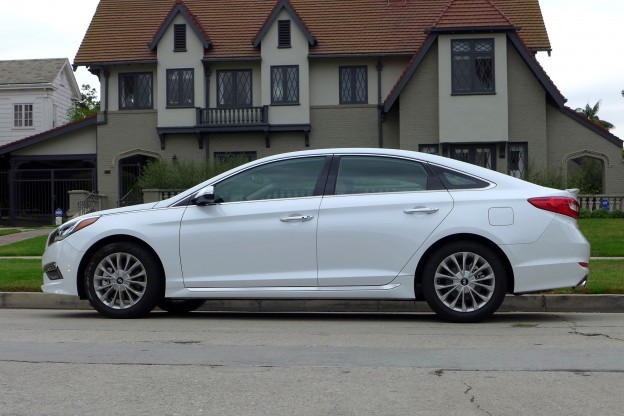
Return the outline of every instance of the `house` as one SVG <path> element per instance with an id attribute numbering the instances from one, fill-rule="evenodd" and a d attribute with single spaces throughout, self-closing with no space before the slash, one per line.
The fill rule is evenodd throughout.
<path id="1" fill-rule="evenodd" d="M 14 60 L 0 61 L 0 146 L 59 126 L 66 123 L 68 119 L 67 113 L 73 101 L 81 99 L 80 91 L 68 59 L 48 59 Z"/>
<path id="2" fill-rule="evenodd" d="M 73 64 L 86 67 L 101 80 L 101 107 L 96 128 L 97 190 L 106 197 L 105 207 L 126 204 L 141 168 L 148 160 L 211 160 L 237 154 L 253 159 L 285 151 L 333 147 L 392 147 L 440 154 L 520 177 L 527 168 L 558 171 L 565 175 L 585 156 L 598 160 L 603 168 L 604 192 L 624 194 L 624 166 L 622 162 L 622 141 L 565 106 L 565 99 L 536 60 L 535 53 L 548 53 L 551 49 L 538 0 L 314 0 L 101 0 Z"/>

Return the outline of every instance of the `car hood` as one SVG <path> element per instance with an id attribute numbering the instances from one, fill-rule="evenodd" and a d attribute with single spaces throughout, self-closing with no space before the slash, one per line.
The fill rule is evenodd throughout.
<path id="1" fill-rule="evenodd" d="M 122 213 L 138 211 L 152 209 L 157 203 L 151 202 L 153 203 L 147 203 L 117 208 L 99 211 L 93 212 L 80 217 L 91 217 L 100 215 L 102 216 L 109 215 L 122 214 Z"/>

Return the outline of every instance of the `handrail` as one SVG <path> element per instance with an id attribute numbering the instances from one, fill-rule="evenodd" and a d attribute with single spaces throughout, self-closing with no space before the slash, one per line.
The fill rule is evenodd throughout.
<path id="1" fill-rule="evenodd" d="M 265 124 L 268 123 L 268 105 L 257 107 L 242 107 L 232 108 L 228 107 L 210 108 L 197 108 L 197 125 L 220 126 L 239 126 Z"/>
<path id="2" fill-rule="evenodd" d="M 84 215 L 93 212 L 101 210 L 101 204 L 100 203 L 103 197 L 99 195 L 98 191 L 93 191 L 87 195 L 85 199 L 77 202 L 78 216 Z"/>

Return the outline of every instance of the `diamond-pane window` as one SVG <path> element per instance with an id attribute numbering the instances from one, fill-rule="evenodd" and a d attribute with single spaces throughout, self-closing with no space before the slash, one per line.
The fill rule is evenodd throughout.
<path id="1" fill-rule="evenodd" d="M 119 109 L 144 109 L 153 108 L 152 93 L 152 73 L 128 73 L 119 75 Z"/>
<path id="2" fill-rule="evenodd" d="M 367 89 L 368 91 L 367 70 L 367 66 L 357 66 L 353 67 L 339 67 L 339 78 L 340 104 L 364 104 L 368 102 Z"/>
<path id="3" fill-rule="evenodd" d="M 233 108 L 248 107 L 252 106 L 252 74 L 251 70 L 233 70 L 229 71 L 217 71 L 217 107 L 231 107 Z"/>
<path id="4" fill-rule="evenodd" d="M 194 103 L 194 69 L 167 69 L 167 83 L 166 87 L 167 97 L 167 107 L 193 107 Z"/>
<path id="5" fill-rule="evenodd" d="M 472 39 L 470 40 L 455 40 L 451 41 L 452 89 L 452 94 L 468 94 L 491 93 L 495 93 L 494 66 L 494 39 Z"/>
<path id="6" fill-rule="evenodd" d="M 528 150 L 528 143 L 508 143 L 508 175 L 518 178 L 523 178 L 526 171 L 527 166 Z"/>
<path id="7" fill-rule="evenodd" d="M 496 169 L 494 156 L 496 151 L 495 145 L 452 145 L 450 155 L 452 159 L 454 159 L 469 163 L 489 169 L 494 170 Z"/>
<path id="8" fill-rule="evenodd" d="M 419 145 L 419 152 L 421 152 L 429 154 L 433 154 L 438 155 L 439 153 L 439 145 L 435 144 L 427 144 L 423 145 Z"/>
<path id="9" fill-rule="evenodd" d="M 299 66 L 271 66 L 271 100 L 272 104 L 299 104 Z"/>

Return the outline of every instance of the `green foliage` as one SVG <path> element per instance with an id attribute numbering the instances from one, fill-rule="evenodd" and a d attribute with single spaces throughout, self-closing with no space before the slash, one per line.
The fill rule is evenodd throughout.
<path id="1" fill-rule="evenodd" d="M 528 162 L 525 169 L 522 179 L 535 184 L 547 187 L 559 189 L 566 189 L 566 182 L 563 176 L 561 169 L 555 170 L 550 169 L 546 171 L 536 168 L 534 162 Z"/>
<path id="2" fill-rule="evenodd" d="M 522 179 L 529 182 L 539 185 L 559 189 L 579 189 L 581 194 L 601 194 L 603 189 L 602 184 L 603 167 L 601 161 L 594 158 L 587 157 L 583 157 L 578 169 L 570 174 L 567 180 L 565 179 L 561 168 L 554 170 L 544 170 L 537 168 L 533 162 L 528 162 Z"/>
<path id="3" fill-rule="evenodd" d="M 592 107 L 588 102 L 584 108 L 577 108 L 575 111 L 580 114 L 584 115 L 586 117 L 592 122 L 597 125 L 607 130 L 611 130 L 614 126 L 614 125 L 606 121 L 599 118 L 597 114 L 600 108 L 600 100 Z"/>
<path id="4" fill-rule="evenodd" d="M 581 160 L 580 166 L 576 171 L 571 173 L 568 179 L 567 188 L 575 188 L 579 189 L 581 194 L 601 194 L 603 190 L 602 182 L 603 168 L 602 161 L 589 157 L 583 157 Z"/>
<path id="5" fill-rule="evenodd" d="M 68 116 L 71 121 L 76 121 L 95 115 L 99 110 L 100 102 L 98 99 L 96 90 L 86 83 L 81 86 L 81 99 L 73 103 L 68 112 Z"/>
<path id="6" fill-rule="evenodd" d="M 217 159 L 211 164 L 207 162 L 198 162 L 191 160 L 176 161 L 172 162 L 162 161 L 154 161 L 150 162 L 146 165 L 138 182 L 138 186 L 142 189 L 186 189 L 217 175 L 248 162 L 249 160 L 243 157 L 232 157 L 223 159 Z"/>

